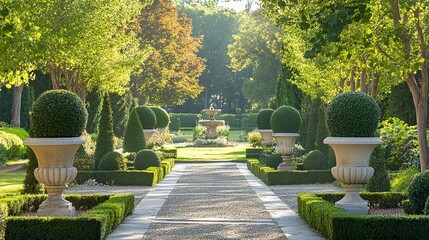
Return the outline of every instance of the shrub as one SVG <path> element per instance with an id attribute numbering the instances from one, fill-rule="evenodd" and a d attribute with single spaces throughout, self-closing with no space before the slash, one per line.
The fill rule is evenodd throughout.
<path id="1" fill-rule="evenodd" d="M 181 121 L 179 116 L 172 114 L 170 114 L 170 122 L 169 129 L 172 131 L 179 131 L 179 130 L 181 126 Z"/>
<path id="2" fill-rule="evenodd" d="M 218 126 L 216 129 L 216 131 L 219 137 L 224 137 L 228 138 L 230 129 L 230 126 L 226 125 L 221 125 L 223 126 Z"/>
<path id="3" fill-rule="evenodd" d="M 242 127 L 242 123 L 241 119 L 238 119 L 235 114 L 218 114 L 215 119 L 224 120 L 226 124 L 233 128 L 240 128 Z"/>
<path id="4" fill-rule="evenodd" d="M 184 127 L 188 127 L 192 128 L 196 126 L 198 124 L 198 120 L 202 119 L 200 114 L 190 113 L 172 113 L 170 114 L 172 121 L 175 119 L 179 119 L 179 126 L 178 128 Z"/>
<path id="5" fill-rule="evenodd" d="M 100 119 L 98 125 L 98 133 L 96 142 L 95 155 L 95 159 L 94 169 L 97 170 L 101 160 L 106 154 L 114 150 L 114 142 L 113 137 L 114 139 L 113 127 L 112 112 L 110 104 L 110 100 L 107 94 L 103 97 L 103 100 Z"/>
<path id="6" fill-rule="evenodd" d="M 301 117 L 299 111 L 294 108 L 290 106 L 285 105 L 276 109 L 273 113 L 270 120 L 271 126 L 274 133 L 297 133 L 301 124 Z"/>
<path id="7" fill-rule="evenodd" d="M 261 109 L 258 114 L 257 117 L 257 125 L 258 129 L 271 129 L 270 118 L 271 120 L 271 115 L 273 114 L 274 110 L 272 109 Z"/>
<path id="8" fill-rule="evenodd" d="M 386 192 L 390 191 L 390 184 L 387 171 L 386 172 L 385 159 L 385 155 L 386 156 L 384 149 L 382 147 L 378 146 L 372 153 L 372 154 L 369 161 L 369 166 L 373 167 L 374 169 L 374 174 L 372 177 L 365 186 L 365 189 L 370 192 Z"/>
<path id="9" fill-rule="evenodd" d="M 29 159 L 28 166 L 27 164 L 26 170 L 26 174 L 24 180 L 24 187 L 22 191 L 23 194 L 40 194 L 44 192 L 44 190 L 43 185 L 38 182 L 34 175 L 34 171 L 38 166 L 38 162 L 36 157 L 35 154 L 31 148 L 27 148 L 27 155 Z"/>
<path id="10" fill-rule="evenodd" d="M 137 153 L 134 162 L 134 169 L 137 170 L 144 170 L 150 167 L 160 167 L 160 160 L 158 156 L 155 152 L 151 150 L 145 149 L 146 150 L 142 150 Z"/>
<path id="11" fill-rule="evenodd" d="M 242 114 L 242 126 L 244 129 L 248 131 L 248 130 L 255 129 L 257 126 L 257 113 L 244 113 L 246 114 Z"/>
<path id="12" fill-rule="evenodd" d="M 304 158 L 304 166 L 303 164 L 304 169 L 309 170 L 325 170 L 330 168 L 330 165 L 328 160 L 326 156 L 321 151 L 317 150 L 314 150 L 305 155 Z"/>
<path id="13" fill-rule="evenodd" d="M 254 158 L 259 159 L 261 154 L 262 153 L 264 149 L 260 148 L 246 148 L 246 158 Z"/>
<path id="14" fill-rule="evenodd" d="M 0 162 L 5 162 L 6 160 L 10 160 L 14 159 L 19 158 L 25 154 L 26 149 L 24 145 L 23 146 L 23 142 L 17 135 L 5 132 L 4 132 L 0 130 Z"/>
<path id="15" fill-rule="evenodd" d="M 139 119 L 137 112 L 134 110 L 132 110 L 130 117 L 128 120 L 124 135 L 123 148 L 124 152 L 137 152 L 145 148 L 146 146 L 146 141 L 144 136 L 144 132 Z"/>
<path id="16" fill-rule="evenodd" d="M 17 136 L 22 140 L 24 140 L 29 137 L 29 135 L 26 130 L 22 128 L 12 127 L 1 127 L 0 130 L 4 132 L 13 134 Z"/>
<path id="17" fill-rule="evenodd" d="M 76 94 L 65 90 L 52 90 L 45 92 L 39 96 L 33 105 L 30 120 L 30 127 L 32 132 L 31 137 L 43 138 L 46 137 L 79 137 L 85 129 L 88 115 L 83 103 Z"/>
<path id="18" fill-rule="evenodd" d="M 135 110 L 139 117 L 140 122 L 143 129 L 154 129 L 157 121 L 156 116 L 152 109 L 146 106 L 139 106 L 135 108 Z"/>
<path id="19" fill-rule="evenodd" d="M 265 164 L 267 165 L 265 166 L 271 167 L 271 168 L 276 170 L 279 164 L 280 164 L 284 161 L 283 160 L 281 155 L 276 153 L 272 154 L 263 154 L 265 153 L 261 154 L 262 161 L 261 162 Z"/>
<path id="20" fill-rule="evenodd" d="M 126 161 L 123 156 L 120 153 L 113 151 L 104 155 L 101 160 L 97 169 L 100 170 L 126 170 Z"/>
<path id="21" fill-rule="evenodd" d="M 196 139 L 200 138 L 204 138 L 206 133 L 207 129 L 206 127 L 201 125 L 197 125 L 193 130 L 193 138 Z"/>
<path id="22" fill-rule="evenodd" d="M 163 108 L 155 106 L 151 106 L 153 107 L 150 107 L 155 114 L 156 118 L 156 123 L 155 127 L 158 128 L 164 128 L 168 126 L 170 122 L 170 117 L 169 115 Z"/>
<path id="23" fill-rule="evenodd" d="M 424 209 L 424 213 L 425 215 L 429 215 L 429 196 L 426 200 Z"/>
<path id="24" fill-rule="evenodd" d="M 79 172 L 80 171 L 88 171 L 92 169 L 93 167 L 93 160 L 95 149 L 95 143 L 91 135 L 84 131 L 84 132 L 81 137 L 85 140 L 85 142 L 78 150 L 76 154 L 76 156 L 73 162 L 73 166 L 77 168 Z"/>
<path id="25" fill-rule="evenodd" d="M 397 192 L 405 192 L 410 185 L 413 180 L 419 173 L 419 171 L 414 168 L 408 168 L 406 169 L 401 171 L 396 174 L 394 179 L 392 181 L 392 186 L 391 184 L 392 190 L 392 191 Z"/>
<path id="26" fill-rule="evenodd" d="M 327 124 L 332 136 L 337 137 L 372 137 L 377 128 L 380 115 L 380 109 L 374 99 L 361 92 L 349 92 L 337 95 L 327 107 Z"/>
<path id="27" fill-rule="evenodd" d="M 261 147 L 262 142 L 261 144 L 262 137 L 260 133 L 258 132 L 249 132 L 247 136 L 248 141 L 252 147 Z"/>
<path id="28" fill-rule="evenodd" d="M 427 171 L 416 176 L 409 186 L 408 191 L 410 202 L 413 206 L 415 209 L 415 214 L 422 214 L 424 209 L 425 203 L 427 199 L 429 196 L 429 171 Z"/>

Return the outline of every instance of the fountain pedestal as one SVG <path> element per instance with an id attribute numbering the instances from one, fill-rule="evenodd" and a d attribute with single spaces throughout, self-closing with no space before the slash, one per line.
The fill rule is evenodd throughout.
<path id="1" fill-rule="evenodd" d="M 212 107 L 208 108 L 210 109 L 203 109 L 203 112 L 207 114 L 209 118 L 209 120 L 200 120 L 199 123 L 207 128 L 206 137 L 206 139 L 216 139 L 218 136 L 216 129 L 218 126 L 222 126 L 226 123 L 225 122 L 224 120 L 215 120 L 214 117 L 222 110 L 220 109 L 215 109 Z"/>

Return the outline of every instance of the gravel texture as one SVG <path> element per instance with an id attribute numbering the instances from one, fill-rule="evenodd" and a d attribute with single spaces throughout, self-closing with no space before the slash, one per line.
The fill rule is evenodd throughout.
<path id="1" fill-rule="evenodd" d="M 183 224 L 173 224 L 153 223 L 148 232 L 144 235 L 142 239 L 155 239 L 159 240 L 182 239 L 265 239 L 286 239 L 286 237 L 278 227 L 269 225 L 217 225 Z"/>

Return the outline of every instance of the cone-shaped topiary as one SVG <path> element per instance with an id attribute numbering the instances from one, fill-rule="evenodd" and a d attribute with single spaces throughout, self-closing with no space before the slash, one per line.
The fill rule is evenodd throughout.
<path id="1" fill-rule="evenodd" d="M 94 169 L 97 170 L 101 160 L 106 154 L 114 150 L 114 138 L 113 127 L 112 112 L 110 104 L 110 100 L 107 94 L 103 98 L 103 100 L 100 119 L 98 125 L 98 133 L 96 143 L 95 153 L 94 158 L 95 162 L 94 165 Z"/>
<path id="2" fill-rule="evenodd" d="M 33 105 L 31 115 L 31 122 L 33 133 L 31 137 L 42 138 L 65 137 L 78 137 L 81 135 L 85 128 L 87 121 L 88 114 L 83 103 L 76 94 L 65 90 L 51 90 L 40 95 Z"/>
<path id="3" fill-rule="evenodd" d="M 330 166 L 329 162 L 327 158 L 321 151 L 317 150 L 312 150 L 314 151 L 310 151 L 304 158 L 304 164 L 303 166 L 305 170 L 325 170 L 330 168 Z"/>
<path id="4" fill-rule="evenodd" d="M 158 128 L 165 128 L 169 125 L 170 121 L 170 117 L 169 115 L 163 108 L 155 106 L 151 106 L 153 107 L 150 107 L 155 114 L 156 118 L 156 123 L 155 127 Z"/>
<path id="5" fill-rule="evenodd" d="M 98 166 L 98 170 L 126 170 L 126 163 L 125 159 L 120 153 L 112 151 L 103 156 Z"/>
<path id="6" fill-rule="evenodd" d="M 156 116 L 152 109 L 146 106 L 139 106 L 135 108 L 135 110 L 139 117 L 143 129 L 154 129 L 156 125 Z"/>
<path id="7" fill-rule="evenodd" d="M 27 148 L 27 155 L 29 160 L 26 169 L 26 174 L 24 180 L 24 186 L 22 192 L 22 194 L 40 194 L 44 193 L 44 190 L 43 185 L 38 182 L 34 175 L 34 171 L 38 166 L 38 162 L 36 157 L 35 154 L 31 148 Z"/>
<path id="8" fill-rule="evenodd" d="M 272 109 L 261 109 L 258 114 L 257 117 L 257 125 L 258 129 L 271 129 L 271 122 L 270 124 L 271 115 L 273 114 L 274 110 Z"/>
<path id="9" fill-rule="evenodd" d="M 270 120 L 271 126 L 274 133 L 298 133 L 301 123 L 301 117 L 299 111 L 292 107 L 287 105 L 285 105 L 276 109 L 273 113 Z"/>
<path id="10" fill-rule="evenodd" d="M 123 148 L 124 152 L 137 152 L 145 148 L 146 146 L 146 141 L 144 135 L 143 129 L 140 122 L 137 112 L 133 109 L 129 118 L 127 124 L 125 131 L 123 144 Z"/>
<path id="11" fill-rule="evenodd" d="M 161 165 L 159 157 L 154 151 L 148 149 L 144 149 L 144 150 L 139 151 L 136 155 L 134 162 L 134 169 L 137 170 L 144 170 L 148 168 L 149 167 L 160 167 Z"/>
<path id="12" fill-rule="evenodd" d="M 390 183 L 388 175 L 386 168 L 386 158 L 387 160 L 386 152 L 381 146 L 377 146 L 379 147 L 375 148 L 371 155 L 371 157 L 369 161 L 369 166 L 373 167 L 374 169 L 374 174 L 372 178 L 371 178 L 365 186 L 365 189 L 370 192 L 386 192 L 390 191 Z"/>
<path id="13" fill-rule="evenodd" d="M 374 136 L 374 133 L 377 128 L 380 115 L 380 109 L 372 97 L 360 92 L 349 92 L 337 95 L 327 107 L 327 124 L 332 137 L 370 137 Z"/>
<path id="14" fill-rule="evenodd" d="M 410 203 L 413 206 L 414 212 L 415 210 L 414 214 L 422 214 L 425 206 L 426 201 L 429 196 L 429 171 L 427 171 L 416 176 L 411 183 L 408 189 L 408 192 Z"/>

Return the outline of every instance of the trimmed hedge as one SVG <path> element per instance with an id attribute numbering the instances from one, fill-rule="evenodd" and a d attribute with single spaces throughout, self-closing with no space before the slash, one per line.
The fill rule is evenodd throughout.
<path id="1" fill-rule="evenodd" d="M 162 148 L 161 150 L 163 153 L 164 158 L 177 158 L 177 148 Z"/>
<path id="2" fill-rule="evenodd" d="M 111 196 L 105 195 L 66 195 L 65 198 L 70 201 L 76 209 L 89 208 L 90 210 L 79 216 L 73 218 L 67 217 L 12 216 L 6 217 L 5 234 L 5 239 L 13 239 L 17 240 L 24 239 L 98 239 L 103 239 L 119 225 L 125 217 L 132 213 L 134 206 L 134 195 L 115 195 Z M 32 208 L 37 209 L 41 202 L 46 199 L 46 195 L 20 195 L 4 199 L 0 199 L 0 205 L 12 212 L 12 208 L 17 215 L 21 212 L 27 211 Z"/>
<path id="3" fill-rule="evenodd" d="M 298 207 L 299 215 L 311 226 L 319 231 L 326 237 L 333 240 L 342 239 L 426 239 L 429 231 L 429 216 L 424 215 L 396 216 L 354 215 L 348 214 L 343 210 L 334 206 L 333 202 L 342 198 L 345 194 L 334 194 L 326 193 L 324 194 L 302 194 L 298 195 Z M 386 208 L 397 207 L 401 201 L 407 198 L 406 194 L 400 193 L 361 193 L 362 198 L 370 202 L 370 206 L 381 205 Z"/>
<path id="4" fill-rule="evenodd" d="M 83 183 L 90 179 L 94 179 L 100 183 L 106 183 L 110 185 L 119 185 L 124 186 L 135 185 L 150 186 L 154 186 L 165 177 L 166 174 L 170 172 L 174 165 L 175 159 L 166 159 L 161 161 L 161 167 L 151 167 L 145 170 L 106 171 L 79 171 L 75 180 L 79 183 Z"/>
<path id="5" fill-rule="evenodd" d="M 199 119 L 201 118 L 197 115 L 199 114 L 191 113 L 170 113 L 170 115 L 173 122 L 173 119 L 180 119 L 180 124 L 179 128 L 185 127 L 189 127 L 194 128 L 197 124 Z"/>
<path id="6" fill-rule="evenodd" d="M 258 160 L 251 159 L 247 161 L 247 166 L 250 171 L 257 177 L 261 179 L 265 184 L 270 185 L 277 185 L 300 184 L 319 183 L 328 182 L 332 182 L 335 180 L 332 175 L 330 170 L 320 170 L 300 171 L 296 170 L 290 171 L 283 171 L 275 170 L 259 162 Z"/>
<path id="7" fill-rule="evenodd" d="M 246 148 L 246 158 L 255 158 L 259 159 L 260 154 L 264 151 L 263 150 L 262 148 Z"/>

